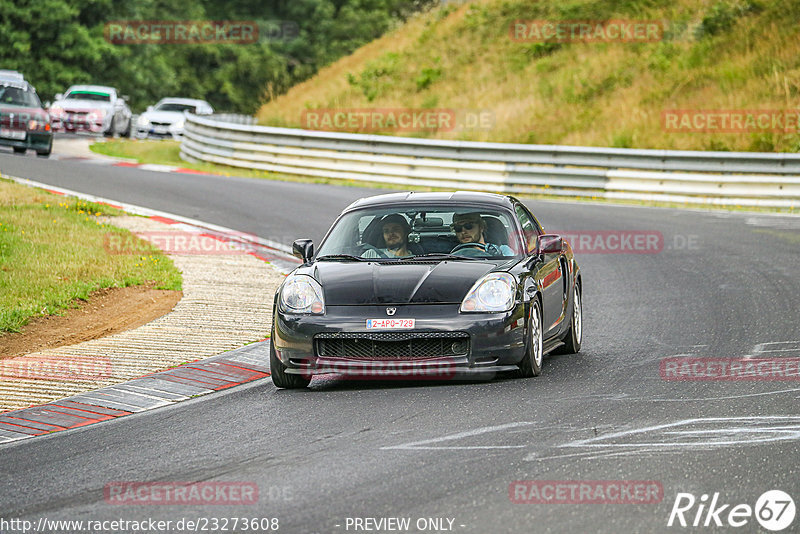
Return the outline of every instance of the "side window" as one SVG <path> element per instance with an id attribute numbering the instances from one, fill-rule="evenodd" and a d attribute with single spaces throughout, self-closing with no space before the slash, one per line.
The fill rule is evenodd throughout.
<path id="1" fill-rule="evenodd" d="M 521 206 L 517 205 L 515 208 L 516 215 L 523 232 L 523 237 L 528 253 L 530 253 L 534 250 L 536 243 L 537 232 L 534 224 L 529 216 Z"/>

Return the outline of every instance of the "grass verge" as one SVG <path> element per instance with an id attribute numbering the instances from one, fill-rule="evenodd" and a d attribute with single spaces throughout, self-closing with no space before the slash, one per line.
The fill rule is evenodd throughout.
<path id="1" fill-rule="evenodd" d="M 158 249 L 143 241 L 141 250 L 146 250 L 148 255 L 109 254 L 104 245 L 108 236 L 117 235 L 124 239 L 135 239 L 128 231 L 114 227 L 104 221 L 122 212 L 100 204 L 60 196 L 23 186 L 0 178 L 0 332 L 17 332 L 32 316 L 54 314 L 76 305 L 76 299 L 86 300 L 93 291 L 103 288 L 150 284 L 159 289 L 181 290 L 182 278 L 172 261 Z"/>

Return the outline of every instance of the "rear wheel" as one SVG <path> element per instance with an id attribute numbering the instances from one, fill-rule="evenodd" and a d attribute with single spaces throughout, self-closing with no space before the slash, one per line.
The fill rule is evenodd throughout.
<path id="1" fill-rule="evenodd" d="M 270 372 L 273 382 L 276 387 L 289 389 L 306 388 L 309 384 L 311 380 L 300 375 L 286 374 L 286 367 L 279 359 L 273 344 L 274 334 L 270 343 Z"/>
<path id="2" fill-rule="evenodd" d="M 538 376 L 542 373 L 543 350 L 542 344 L 541 309 L 538 300 L 532 300 L 528 319 L 527 332 L 526 353 L 521 363 L 519 364 L 520 370 L 519 374 L 523 377 L 533 377 Z"/>
<path id="3" fill-rule="evenodd" d="M 573 311 L 569 329 L 566 334 L 564 340 L 564 346 L 559 347 L 556 352 L 560 354 L 574 354 L 579 352 L 581 348 L 582 336 L 582 297 L 579 285 L 576 283 L 573 293 Z"/>

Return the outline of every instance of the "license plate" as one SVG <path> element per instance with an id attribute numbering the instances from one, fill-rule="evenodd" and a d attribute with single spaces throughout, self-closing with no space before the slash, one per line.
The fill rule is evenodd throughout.
<path id="1" fill-rule="evenodd" d="M 26 136 L 26 131 L 21 131 L 13 130 L 2 128 L 4 129 L 0 129 L 0 137 L 18 140 L 24 140 Z"/>
<path id="2" fill-rule="evenodd" d="M 378 319 L 366 319 L 366 329 L 413 329 L 415 326 L 415 319 L 403 319 L 382 318 Z"/>

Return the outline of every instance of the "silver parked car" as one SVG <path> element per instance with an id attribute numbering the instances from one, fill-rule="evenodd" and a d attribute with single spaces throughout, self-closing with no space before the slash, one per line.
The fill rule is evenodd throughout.
<path id="1" fill-rule="evenodd" d="M 125 101 L 126 97 L 119 95 L 116 89 L 107 86 L 85 85 L 73 85 L 62 95 L 58 93 L 55 97 L 55 101 L 49 108 L 53 131 L 85 131 L 95 133 L 102 133 L 107 136 L 119 135 L 125 137 L 130 136 L 132 125 L 132 112 Z"/>
<path id="2" fill-rule="evenodd" d="M 182 98 L 164 98 L 154 106 L 149 106 L 146 112 L 139 116 L 135 129 L 135 136 L 142 139 L 149 137 L 178 139 L 183 135 L 185 118 L 184 111 L 199 115 L 212 115 L 214 111 L 210 104 L 202 100 Z"/>

